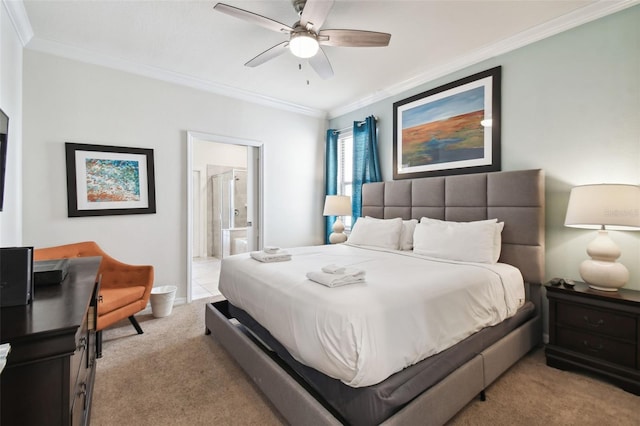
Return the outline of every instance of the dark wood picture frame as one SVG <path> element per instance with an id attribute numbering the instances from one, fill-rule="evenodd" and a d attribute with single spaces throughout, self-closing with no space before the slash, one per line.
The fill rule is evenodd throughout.
<path id="1" fill-rule="evenodd" d="M 393 103 L 393 180 L 423 177 L 501 171 L 500 133 L 501 116 L 501 66 L 490 69 Z"/>
<path id="2" fill-rule="evenodd" d="M 156 213 L 154 166 L 153 149 L 70 143 L 65 143 L 67 177 L 68 217 L 138 214 L 149 214 Z"/>

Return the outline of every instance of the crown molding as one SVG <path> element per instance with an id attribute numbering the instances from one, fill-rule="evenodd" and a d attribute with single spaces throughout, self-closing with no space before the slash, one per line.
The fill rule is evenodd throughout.
<path id="1" fill-rule="evenodd" d="M 326 118 L 326 112 L 322 110 L 311 108 L 237 88 L 204 80 L 191 76 L 137 63 L 75 47 L 61 43 L 39 38 L 35 36 L 22 0 L 1 0 L 24 48 L 37 51 L 123 71 L 212 93 L 265 106 L 319 118 Z"/>
<path id="2" fill-rule="evenodd" d="M 183 74 L 156 67 L 133 62 L 126 60 L 57 42 L 40 38 L 35 35 L 25 48 L 36 51 L 118 70 L 199 90 L 282 110 L 320 118 L 326 118 L 326 112 L 262 95 L 256 93 Z"/>
<path id="3" fill-rule="evenodd" d="M 434 80 L 496 56 L 501 55 L 584 24 L 625 9 L 640 3 L 640 0 L 626 0 L 620 1 L 601 0 L 520 33 L 512 37 L 474 51 L 453 61 L 420 74 L 376 92 L 347 105 L 333 109 L 328 112 L 328 118 L 332 119 L 409 90 Z"/>
<path id="4" fill-rule="evenodd" d="M 543 24 L 520 33 L 515 36 L 477 50 L 456 60 L 432 69 L 364 97 L 350 104 L 327 111 L 307 107 L 226 85 L 221 84 L 155 67 L 144 65 L 60 43 L 35 37 L 22 0 L 13 1 L 1 0 L 4 6 L 23 46 L 28 49 L 123 71 L 228 97 L 278 109 L 314 117 L 331 119 L 372 104 L 496 56 L 509 52 L 535 42 L 638 4 L 640 0 L 625 0 L 621 1 L 601 0 Z"/>
<path id="5" fill-rule="evenodd" d="M 20 40 L 23 47 L 27 45 L 34 35 L 33 29 L 32 28 L 22 0 L 17 1 L 1 0 L 4 6 L 10 20 Z"/>

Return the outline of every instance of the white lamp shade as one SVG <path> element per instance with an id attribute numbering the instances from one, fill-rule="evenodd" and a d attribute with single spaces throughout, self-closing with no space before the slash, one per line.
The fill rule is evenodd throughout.
<path id="1" fill-rule="evenodd" d="M 351 200 L 349 196 L 335 195 L 327 195 L 325 201 L 323 216 L 350 216 L 352 213 Z"/>
<path id="2" fill-rule="evenodd" d="M 565 221 L 565 226 L 584 228 L 601 228 L 604 224 L 607 229 L 628 230 L 640 230 L 640 186 L 621 184 L 597 184 L 574 187 L 571 191 Z"/>

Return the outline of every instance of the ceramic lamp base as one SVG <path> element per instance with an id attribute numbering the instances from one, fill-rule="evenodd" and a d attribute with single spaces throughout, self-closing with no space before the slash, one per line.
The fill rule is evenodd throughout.
<path id="1" fill-rule="evenodd" d="M 582 262 L 580 266 L 580 274 L 584 282 L 594 289 L 604 291 L 616 291 L 627 283 L 629 276 L 628 269 L 622 264 L 617 262 L 601 261 L 590 259 Z"/>
<path id="2" fill-rule="evenodd" d="M 607 231 L 603 229 L 598 231 L 598 236 L 587 246 L 587 253 L 590 255 L 591 259 L 583 261 L 579 269 L 582 279 L 592 288 L 603 291 L 616 291 L 627 283 L 629 276 L 627 268 L 622 264 L 615 261 L 622 254 L 617 245 L 610 238 Z"/>
<path id="3" fill-rule="evenodd" d="M 344 243 L 347 239 L 347 235 L 343 233 L 344 229 L 344 225 L 340 219 L 341 218 L 337 218 L 332 228 L 333 232 L 329 235 L 329 240 L 331 244 Z"/>

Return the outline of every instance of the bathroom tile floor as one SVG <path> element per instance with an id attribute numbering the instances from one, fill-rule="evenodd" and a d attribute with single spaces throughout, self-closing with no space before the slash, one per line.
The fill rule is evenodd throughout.
<path id="1" fill-rule="evenodd" d="M 218 287 L 220 268 L 220 259 L 213 257 L 194 257 L 192 263 L 192 300 L 196 300 L 202 298 L 220 295 Z"/>

